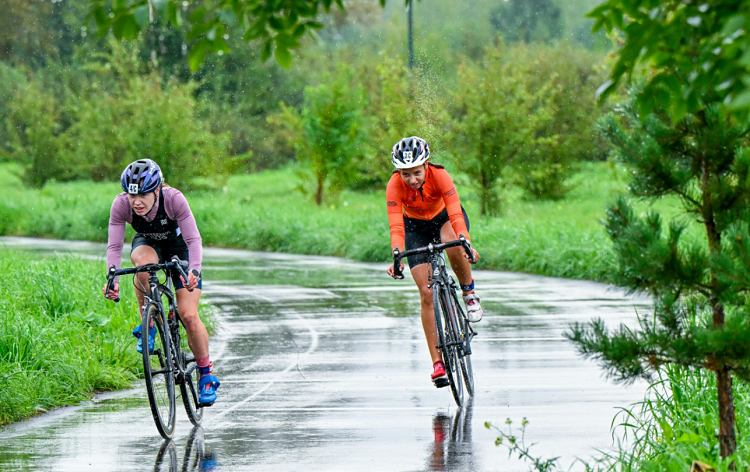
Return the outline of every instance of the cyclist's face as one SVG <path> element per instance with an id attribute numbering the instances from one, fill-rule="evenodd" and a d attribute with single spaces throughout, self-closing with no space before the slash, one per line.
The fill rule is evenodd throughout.
<path id="1" fill-rule="evenodd" d="M 137 215 L 142 216 L 147 214 L 151 210 L 154 205 L 156 198 L 156 192 L 151 192 L 147 194 L 143 194 L 133 195 L 128 194 L 129 203 Z"/>
<path id="2" fill-rule="evenodd" d="M 405 184 L 409 187 L 416 190 L 420 188 L 424 182 L 426 173 L 426 165 L 420 165 L 415 167 L 406 169 L 400 169 L 399 173 Z"/>

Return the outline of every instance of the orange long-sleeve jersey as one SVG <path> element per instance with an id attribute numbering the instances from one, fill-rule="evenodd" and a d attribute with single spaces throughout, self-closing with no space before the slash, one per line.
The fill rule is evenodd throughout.
<path id="1" fill-rule="evenodd" d="M 405 234 L 403 215 L 416 219 L 430 220 L 446 208 L 452 226 L 457 236 L 462 234 L 470 241 L 469 234 L 463 215 L 460 200 L 451 177 L 446 170 L 438 166 L 428 165 L 424 182 L 421 188 L 417 190 L 412 189 L 405 184 L 398 173 L 394 173 L 388 183 L 386 192 L 387 208 L 391 238 L 391 247 L 398 247 L 404 250 Z"/>

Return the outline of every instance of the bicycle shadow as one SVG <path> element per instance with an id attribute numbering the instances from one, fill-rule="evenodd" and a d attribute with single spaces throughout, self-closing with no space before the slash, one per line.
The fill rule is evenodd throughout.
<path id="1" fill-rule="evenodd" d="M 215 454 L 211 451 L 206 449 L 203 428 L 199 425 L 192 428 L 187 440 L 181 463 L 178 459 L 177 454 L 177 448 L 174 442 L 170 439 L 164 441 L 157 454 L 153 470 L 155 472 L 212 472 L 217 470 L 217 463 Z"/>
<path id="2" fill-rule="evenodd" d="M 432 424 L 434 436 L 434 441 L 431 445 L 426 464 L 426 470 L 432 471 L 473 470 L 475 463 L 472 439 L 473 398 L 469 398 L 451 417 L 441 412 L 434 415 Z"/>

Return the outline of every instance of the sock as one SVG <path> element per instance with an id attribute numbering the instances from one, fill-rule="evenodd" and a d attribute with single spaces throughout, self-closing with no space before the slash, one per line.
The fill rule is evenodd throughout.
<path id="1" fill-rule="evenodd" d="M 461 285 L 461 288 L 464 294 L 466 294 L 473 293 L 475 286 L 474 279 L 472 279 L 471 283 L 467 285 Z"/>
<path id="2" fill-rule="evenodd" d="M 204 358 L 196 359 L 196 364 L 200 373 L 201 377 L 212 374 L 212 364 L 209 357 Z"/>

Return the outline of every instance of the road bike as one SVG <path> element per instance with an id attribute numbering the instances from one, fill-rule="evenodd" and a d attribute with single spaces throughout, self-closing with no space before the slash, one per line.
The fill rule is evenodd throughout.
<path id="1" fill-rule="evenodd" d="M 394 266 L 394 278 L 403 279 L 400 263 L 403 258 L 419 254 L 427 254 L 429 267 L 428 274 L 429 286 L 432 290 L 437 338 L 437 349 L 441 351 L 451 391 L 457 406 L 462 406 L 464 397 L 463 392 L 464 385 L 469 396 L 474 396 L 474 380 L 471 359 L 471 340 L 476 335 L 471 326 L 459 301 L 458 294 L 459 287 L 456 282 L 447 272 L 443 251 L 449 248 L 462 246 L 473 265 L 475 261 L 469 243 L 462 234 L 458 240 L 436 244 L 431 243 L 424 247 L 399 252 L 397 248 L 393 250 Z"/>
<path id="2" fill-rule="evenodd" d="M 168 439 L 174 435 L 176 416 L 176 397 L 181 397 L 189 420 L 194 425 L 199 425 L 202 421 L 204 405 L 199 402 L 198 380 L 199 376 L 194 356 L 189 352 L 186 340 L 185 329 L 179 314 L 175 297 L 172 287 L 172 275 L 180 274 L 185 282 L 189 279 L 186 273 L 189 264 L 175 256 L 169 262 L 157 264 L 147 264 L 131 268 L 116 270 L 114 266 L 110 267 L 108 273 L 107 293 L 113 289 L 115 277 L 140 273 L 148 273 L 149 290 L 143 290 L 145 303 L 142 311 L 143 361 L 145 382 L 152 414 L 158 431 L 163 438 Z M 156 327 L 156 333 L 153 349 L 149 349 L 148 334 L 150 329 Z M 162 270 L 166 275 L 165 284 L 159 281 L 158 274 Z M 175 394 L 175 385 L 179 385 L 179 395 Z M 134 284 L 138 283 L 138 277 L 134 277 Z"/>

